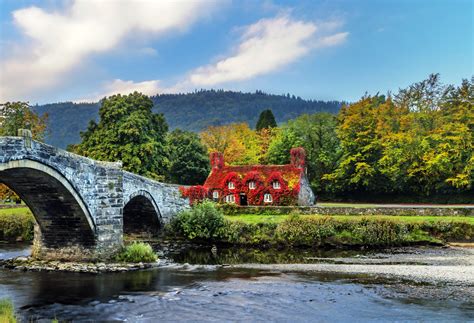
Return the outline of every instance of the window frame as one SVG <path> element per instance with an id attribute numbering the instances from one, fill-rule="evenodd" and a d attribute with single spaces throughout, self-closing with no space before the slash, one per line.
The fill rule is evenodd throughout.
<path id="1" fill-rule="evenodd" d="M 226 203 L 235 203 L 235 195 L 233 194 L 228 194 L 230 195 L 226 195 L 225 200 Z"/>
<path id="2" fill-rule="evenodd" d="M 276 180 L 272 182 L 272 185 L 273 189 L 281 189 L 281 183 L 277 180 Z"/>
<path id="3" fill-rule="evenodd" d="M 249 181 L 248 184 L 249 189 L 252 190 L 256 189 L 256 182 L 254 181 Z"/>
<path id="4" fill-rule="evenodd" d="M 231 190 L 235 189 L 235 185 L 234 182 L 230 181 L 228 183 L 228 189 Z"/>
<path id="5" fill-rule="evenodd" d="M 271 203 L 273 202 L 273 198 L 271 194 L 269 193 L 265 193 L 264 196 L 264 202 L 267 203 Z"/>

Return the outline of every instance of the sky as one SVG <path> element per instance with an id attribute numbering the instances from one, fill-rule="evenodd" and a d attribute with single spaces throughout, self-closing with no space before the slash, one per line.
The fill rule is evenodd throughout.
<path id="1" fill-rule="evenodd" d="M 136 90 L 151 95 L 162 93 L 183 93 L 203 89 L 221 89 L 251 92 L 258 90 L 274 94 L 292 94 L 308 99 L 355 101 L 365 94 L 393 92 L 426 78 L 431 73 L 440 73 L 442 83 L 457 84 L 473 75 L 474 0 L 374 0 L 332 1 L 306 0 L 299 1 L 215 0 L 75 0 L 59 1 L 0 0 L 0 101 L 28 101 L 32 104 L 68 101 L 96 101 L 103 97 L 117 93 L 129 93 Z"/>

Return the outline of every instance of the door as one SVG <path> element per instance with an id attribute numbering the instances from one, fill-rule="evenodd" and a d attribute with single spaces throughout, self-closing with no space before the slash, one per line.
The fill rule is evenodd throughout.
<path id="1" fill-rule="evenodd" d="M 247 198 L 245 194 L 241 194 L 240 197 L 240 204 L 241 206 L 245 206 L 249 205 L 247 203 Z"/>

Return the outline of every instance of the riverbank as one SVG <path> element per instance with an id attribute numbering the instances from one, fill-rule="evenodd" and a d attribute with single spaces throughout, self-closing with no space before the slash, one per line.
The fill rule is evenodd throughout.
<path id="1" fill-rule="evenodd" d="M 415 248 L 393 249 L 388 252 L 379 252 L 358 257 L 314 258 L 313 261 L 318 263 L 307 264 L 235 264 L 229 267 L 234 268 L 240 268 L 260 270 L 267 270 L 283 272 L 321 273 L 364 274 L 374 276 L 382 276 L 388 278 L 396 278 L 407 279 L 415 282 L 432 284 L 447 283 L 467 287 L 474 287 L 474 248 L 468 248 L 450 247 L 448 248 Z M 469 288 L 473 298 L 472 288 Z"/>

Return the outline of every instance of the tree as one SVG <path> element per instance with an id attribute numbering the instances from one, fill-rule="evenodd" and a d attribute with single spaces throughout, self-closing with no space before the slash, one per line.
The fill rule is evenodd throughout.
<path id="1" fill-rule="evenodd" d="M 247 123 L 236 123 L 222 126 L 210 126 L 200 134 L 203 143 L 207 148 L 209 152 L 218 151 L 224 154 L 226 163 L 232 165 L 243 165 L 256 164 L 259 162 L 260 152 L 259 138 L 256 132 L 250 129 Z"/>
<path id="2" fill-rule="evenodd" d="M 29 129 L 32 133 L 33 139 L 43 141 L 46 134 L 48 115 L 44 114 L 41 116 L 33 112 L 27 102 L 8 102 L 0 105 L 0 136 L 17 136 L 18 132 L 18 129 Z M 5 185 L 0 183 L 0 200 L 10 199 L 19 202 L 20 200 L 16 193 Z"/>
<path id="3" fill-rule="evenodd" d="M 337 135 L 340 141 L 342 150 L 342 157 L 336 169 L 330 174 L 323 177 L 332 186 L 332 190 L 339 191 L 363 191 L 378 190 L 383 186 L 385 182 L 383 177 L 379 171 L 377 163 L 382 153 L 381 141 L 377 132 L 378 118 L 378 107 L 385 102 L 385 96 L 366 96 L 357 102 L 343 107 L 338 115 L 339 123 L 337 130 Z"/>
<path id="4" fill-rule="evenodd" d="M 268 109 L 261 112 L 258 120 L 256 125 L 256 129 L 257 131 L 261 131 L 262 129 L 273 128 L 277 127 L 277 124 L 274 116 L 271 110 L 269 109 Z"/>
<path id="5" fill-rule="evenodd" d="M 321 179 L 326 175 L 330 173 L 337 167 L 341 152 L 340 145 L 336 133 L 337 120 L 335 116 L 327 113 L 318 113 L 310 115 L 303 115 L 283 125 L 271 142 L 268 151 L 268 159 L 270 163 L 277 164 L 287 164 L 290 160 L 290 148 L 301 146 L 304 147 L 307 155 L 308 176 L 312 187 L 318 192 L 326 191 Z"/>
<path id="6" fill-rule="evenodd" d="M 102 99 L 99 115 L 100 119 L 98 124 L 91 121 L 86 131 L 81 133 L 82 143 L 72 147 L 76 153 L 99 160 L 110 161 L 122 161 L 124 169 L 139 174 L 155 179 L 162 180 L 168 168 L 168 154 L 166 142 L 166 135 L 168 127 L 163 115 L 152 113 L 153 102 L 146 96 L 137 92 L 127 95 L 115 95 Z"/>
<path id="7" fill-rule="evenodd" d="M 209 160 L 206 148 L 201 142 L 197 134 L 190 132 L 177 129 L 168 134 L 169 156 L 170 162 L 168 178 L 171 182 L 187 185 L 194 185 L 203 184 L 210 171 Z"/>
<path id="8" fill-rule="evenodd" d="M 48 115 L 44 114 L 41 116 L 33 112 L 27 102 L 8 102 L 0 105 L 0 136 L 17 136 L 18 129 L 30 129 L 32 133 L 33 139 L 43 141 L 46 134 Z"/>

